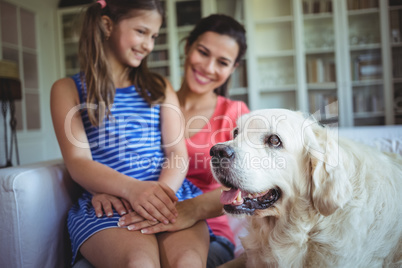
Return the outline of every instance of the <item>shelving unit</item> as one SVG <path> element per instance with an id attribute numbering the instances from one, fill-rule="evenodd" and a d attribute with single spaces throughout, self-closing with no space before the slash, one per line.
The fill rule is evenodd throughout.
<path id="1" fill-rule="evenodd" d="M 57 19 L 60 55 L 60 70 L 61 76 L 69 76 L 73 75 L 79 71 L 78 46 L 79 39 L 82 21 L 82 16 L 86 6 L 79 6 L 75 7 L 60 8 L 57 12 Z"/>
<path id="2" fill-rule="evenodd" d="M 168 78 L 176 90 L 180 87 L 183 71 L 185 38 L 199 19 L 212 13 L 225 13 L 235 18 L 246 26 L 249 50 L 232 77 L 230 93 L 230 98 L 244 100 L 252 110 L 263 108 L 286 108 L 312 113 L 324 123 L 336 123 L 340 126 L 402 124 L 402 2 L 394 0 L 291 0 L 244 0 L 164 0 L 167 18 L 156 41 L 155 48 L 149 58 L 150 68 Z M 63 74 L 70 74 L 77 71 L 74 57 L 78 38 L 68 33 L 70 22 L 81 8 L 59 10 L 59 19 L 61 34 L 62 64 L 61 69 Z"/>
<path id="3" fill-rule="evenodd" d="M 402 18 L 402 4 L 388 6 L 387 1 L 371 0 L 285 0 L 281 1 L 269 0 L 251 0 L 246 7 L 246 22 L 249 40 L 254 40 L 249 53 L 250 85 L 250 109 L 271 108 L 287 108 L 312 113 L 324 123 L 337 123 L 341 126 L 376 125 L 392 124 L 398 119 L 402 120 L 402 80 L 388 79 L 391 69 L 402 79 L 402 67 L 398 68 L 402 61 L 402 46 L 399 19 L 394 18 L 397 30 L 390 28 L 388 22 L 389 12 Z M 389 46 L 391 33 L 394 33 L 395 43 L 390 50 Z M 398 97 L 400 108 L 392 109 Z M 401 54 L 401 59 L 391 55 L 389 51 L 396 55 Z M 391 56 L 395 61 L 392 66 Z M 394 95 L 393 85 L 396 89 Z"/>
<path id="4" fill-rule="evenodd" d="M 184 55 L 184 48 L 185 42 L 182 40 L 187 36 L 199 19 L 212 13 L 225 13 L 234 17 L 243 23 L 244 19 L 243 9 L 244 0 L 162 0 L 166 13 L 166 21 L 162 26 L 153 51 L 148 57 L 148 65 L 150 69 L 169 79 L 176 90 L 180 87 L 183 73 Z M 69 76 L 79 71 L 79 65 L 77 53 L 78 49 L 79 31 L 81 23 L 80 16 L 85 6 L 59 9 L 57 13 L 58 20 L 57 21 L 59 31 L 60 55 L 60 72 L 61 76 Z M 233 75 L 231 84 L 230 97 L 248 102 L 247 77 L 247 72 L 246 59 L 243 59 Z"/>
<path id="5" fill-rule="evenodd" d="M 392 71 L 390 75 L 390 80 L 392 84 L 393 90 L 392 95 L 393 101 L 392 110 L 394 114 L 394 120 L 396 124 L 402 124 L 402 2 L 400 1 L 390 0 L 388 8 L 389 12 L 390 45 L 390 52 L 392 56 Z"/>
<path id="6" fill-rule="evenodd" d="M 381 39 L 380 8 L 378 1 L 349 1 L 348 2 L 349 41 L 350 54 L 352 73 L 352 87 L 353 101 L 354 125 L 363 125 L 370 124 L 381 125 L 385 124 L 385 105 L 383 79 L 383 64 L 382 49 L 386 49 L 381 45 L 384 43 Z"/>
<path id="7" fill-rule="evenodd" d="M 170 59 L 170 68 L 172 72 L 170 80 L 174 88 L 178 89 L 180 87 L 184 70 L 183 71 L 184 61 L 184 54 L 185 39 L 198 21 L 203 17 L 213 13 L 221 13 L 229 15 L 235 18 L 240 22 L 244 22 L 244 0 L 173 0 L 166 2 L 167 18 L 167 27 L 169 35 Z M 241 62 L 232 76 L 229 94 L 232 99 L 237 99 L 242 100 L 248 103 L 248 85 L 247 80 L 248 76 L 246 58 L 246 56 Z"/>

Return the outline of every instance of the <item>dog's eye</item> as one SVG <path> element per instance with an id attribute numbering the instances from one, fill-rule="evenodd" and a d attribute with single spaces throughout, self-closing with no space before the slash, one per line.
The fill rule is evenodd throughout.
<path id="1" fill-rule="evenodd" d="M 236 129 L 233 130 L 233 138 L 234 140 L 237 136 L 239 131 L 237 127 Z"/>
<path id="2" fill-rule="evenodd" d="M 280 139 L 277 135 L 272 135 L 268 137 L 266 143 L 270 146 L 275 148 L 279 148 L 282 147 L 282 143 Z"/>

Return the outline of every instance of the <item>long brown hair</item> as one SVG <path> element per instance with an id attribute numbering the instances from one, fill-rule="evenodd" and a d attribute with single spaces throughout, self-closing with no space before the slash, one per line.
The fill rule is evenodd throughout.
<path id="1" fill-rule="evenodd" d="M 106 39 L 105 29 L 101 19 L 105 14 L 116 24 L 122 20 L 131 16 L 133 10 L 156 10 L 164 20 L 164 12 L 161 3 L 157 0 L 105 0 L 107 6 L 103 7 L 97 2 L 89 5 L 84 15 L 79 45 L 79 56 L 81 71 L 83 72 L 87 90 L 87 104 L 95 104 L 100 106 L 97 110 L 91 109 L 87 110 L 90 122 L 95 126 L 99 126 L 105 117 L 109 117 L 112 114 L 109 108 L 113 104 L 116 89 L 110 75 L 111 71 L 106 60 L 104 49 L 104 42 Z M 137 68 L 133 68 L 130 72 L 129 77 L 138 92 L 150 105 L 159 103 L 163 101 L 165 96 L 166 83 L 162 76 L 150 71 L 147 66 L 147 56 Z"/>

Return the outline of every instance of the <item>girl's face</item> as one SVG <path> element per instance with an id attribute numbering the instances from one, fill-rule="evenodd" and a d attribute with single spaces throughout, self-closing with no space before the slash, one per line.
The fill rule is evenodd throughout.
<path id="1" fill-rule="evenodd" d="M 236 67 L 235 60 L 239 52 L 239 47 L 236 41 L 229 36 L 219 34 L 214 32 L 208 31 L 199 36 L 198 38 L 191 46 L 187 47 L 185 65 L 185 79 L 188 87 L 192 92 L 200 94 L 212 92 L 216 88 L 222 85 L 229 77 Z"/>
<path id="2" fill-rule="evenodd" d="M 155 10 L 146 11 L 135 11 L 134 16 L 122 20 L 118 23 L 113 25 L 110 29 L 110 37 L 108 41 L 109 48 L 108 52 L 109 56 L 113 57 L 124 66 L 138 67 L 143 59 L 153 50 L 155 38 L 158 36 L 159 30 L 162 23 L 161 15 Z"/>

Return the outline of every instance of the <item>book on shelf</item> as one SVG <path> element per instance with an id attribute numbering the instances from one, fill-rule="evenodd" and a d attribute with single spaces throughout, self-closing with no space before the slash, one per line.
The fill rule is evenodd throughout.
<path id="1" fill-rule="evenodd" d="M 393 68 L 392 69 L 394 78 L 402 78 L 402 48 L 393 48 L 392 51 L 392 64 Z"/>
<path id="2" fill-rule="evenodd" d="M 402 6 L 402 1 L 400 0 L 389 0 L 389 6 Z"/>
<path id="3" fill-rule="evenodd" d="M 332 59 L 316 58 L 312 58 L 307 60 L 306 65 L 307 63 L 307 79 L 308 83 L 316 83 L 335 82 L 336 80 L 336 74 L 335 63 Z"/>
<path id="4" fill-rule="evenodd" d="M 352 77 L 354 81 L 370 80 L 376 79 L 380 79 L 382 75 L 382 68 L 381 57 L 379 53 L 370 53 L 366 54 L 361 54 L 357 56 L 353 59 L 352 73 Z"/>
<path id="5" fill-rule="evenodd" d="M 332 11 L 332 0 L 303 0 L 302 5 L 304 15 L 305 14 L 310 14 L 327 13 L 331 13 Z"/>
<path id="6" fill-rule="evenodd" d="M 156 51 L 154 50 L 149 56 L 149 60 L 152 61 L 164 61 L 168 60 L 168 54 L 166 50 Z"/>
<path id="7" fill-rule="evenodd" d="M 176 5 L 177 22 L 177 26 L 194 25 L 201 19 L 201 3 L 199 0 L 197 1 L 187 1 L 177 2 Z"/>
<path id="8" fill-rule="evenodd" d="M 400 83 L 396 84 L 395 83 L 394 90 L 394 111 L 399 114 L 402 115 L 402 84 Z"/>
<path id="9" fill-rule="evenodd" d="M 381 93 L 381 90 L 377 90 L 372 88 L 367 89 L 357 90 L 353 93 L 353 107 L 354 113 L 380 112 L 384 111 L 384 100 Z"/>
<path id="10" fill-rule="evenodd" d="M 402 14 L 402 10 L 392 10 L 390 13 L 390 26 L 391 42 L 394 43 L 400 43 L 401 41 L 401 36 Z"/>
<path id="11" fill-rule="evenodd" d="M 232 73 L 231 78 L 231 87 L 234 88 L 247 87 L 247 75 L 246 66 L 245 64 L 241 62 L 234 72 Z"/>
<path id="12" fill-rule="evenodd" d="M 310 93 L 310 112 L 313 114 L 319 114 L 322 121 L 324 119 L 329 119 L 333 118 L 338 117 L 339 112 L 338 109 L 338 100 L 337 96 L 335 92 L 326 93 L 320 92 Z"/>
<path id="13" fill-rule="evenodd" d="M 375 8 L 379 6 L 379 0 L 348 0 L 347 2 L 347 6 L 348 10 L 355 10 L 362 9 Z M 382 1 L 384 0 L 380 0 Z"/>
<path id="14" fill-rule="evenodd" d="M 155 45 L 167 44 L 167 34 L 159 34 L 157 38 L 155 40 Z"/>

